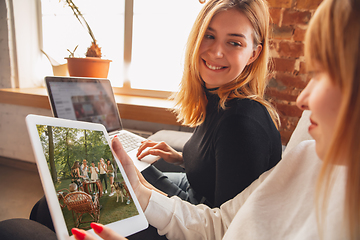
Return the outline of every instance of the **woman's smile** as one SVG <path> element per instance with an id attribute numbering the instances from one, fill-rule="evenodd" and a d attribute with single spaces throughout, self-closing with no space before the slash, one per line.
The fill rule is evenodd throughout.
<path id="1" fill-rule="evenodd" d="M 207 88 L 212 88 L 219 87 L 236 79 L 247 65 L 253 62 L 261 51 L 260 47 L 254 47 L 253 42 L 253 28 L 250 22 L 243 13 L 234 9 L 219 12 L 212 19 L 202 40 L 199 51 L 199 69 L 200 75 Z"/>
<path id="2" fill-rule="evenodd" d="M 207 67 L 211 70 L 222 70 L 228 68 L 228 67 L 215 64 L 207 62 L 207 61 L 203 59 L 203 61 Z"/>

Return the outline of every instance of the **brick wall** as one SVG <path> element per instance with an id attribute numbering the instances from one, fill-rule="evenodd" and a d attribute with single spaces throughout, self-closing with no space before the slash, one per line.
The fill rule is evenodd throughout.
<path id="1" fill-rule="evenodd" d="M 281 120 L 281 124 L 280 131 L 283 145 L 286 145 L 302 113 L 296 106 L 296 98 L 306 85 L 308 81 L 306 74 L 304 61 L 304 37 L 309 21 L 322 0 L 268 0 L 270 8 L 270 12 L 272 19 L 272 35 L 270 42 L 271 55 L 273 64 L 272 68 L 272 72 L 269 78 L 269 86 L 266 92 L 266 97 L 278 110 Z"/>

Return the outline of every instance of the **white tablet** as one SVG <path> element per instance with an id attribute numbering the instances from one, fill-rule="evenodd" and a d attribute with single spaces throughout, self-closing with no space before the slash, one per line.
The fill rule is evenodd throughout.
<path id="1" fill-rule="evenodd" d="M 58 239 L 74 239 L 70 229 L 77 227 L 90 231 L 93 235 L 97 236 L 90 227 L 90 222 L 98 222 L 106 225 L 125 237 L 149 227 L 147 221 L 120 162 L 115 155 L 110 147 L 110 140 L 105 127 L 99 124 L 33 115 L 27 115 L 26 121 L 41 180 Z M 99 164 L 103 160 L 107 166 Z"/>

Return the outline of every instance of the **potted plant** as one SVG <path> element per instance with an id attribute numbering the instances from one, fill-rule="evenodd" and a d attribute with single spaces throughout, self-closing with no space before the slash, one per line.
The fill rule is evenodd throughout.
<path id="1" fill-rule="evenodd" d="M 70 76 L 79 77 L 107 78 L 107 77 L 111 60 L 101 58 L 102 56 L 101 49 L 98 45 L 93 33 L 90 27 L 86 21 L 84 17 L 78 8 L 73 2 L 72 0 L 66 0 L 67 5 L 70 7 L 76 17 L 83 27 L 87 29 L 89 34 L 92 39 L 91 46 L 88 48 L 84 58 L 79 58 L 74 56 L 74 51 L 75 53 L 77 47 L 71 52 L 69 49 L 70 54 L 66 59 Z"/>

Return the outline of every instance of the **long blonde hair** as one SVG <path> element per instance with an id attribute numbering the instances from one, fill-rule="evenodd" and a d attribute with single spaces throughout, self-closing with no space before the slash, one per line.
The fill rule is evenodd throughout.
<path id="1" fill-rule="evenodd" d="M 276 126 L 278 127 L 280 123 L 278 114 L 271 104 L 264 99 L 264 94 L 267 83 L 268 66 L 269 58 L 269 45 L 268 41 L 269 29 L 269 21 L 270 17 L 267 4 L 265 0 L 210 0 L 203 8 L 200 12 L 194 24 L 188 39 L 185 57 L 184 71 L 179 91 L 174 97 L 176 104 L 175 112 L 179 122 L 192 127 L 199 125 L 204 121 L 206 114 L 206 110 L 207 100 L 199 72 L 199 48 L 209 24 L 215 14 L 228 9 L 236 9 L 246 15 L 253 27 L 254 46 L 262 45 L 262 50 L 259 56 L 252 64 L 248 65 L 238 77 L 229 83 L 222 86 L 217 90 L 220 100 L 219 107 L 226 109 L 226 101 L 236 98 L 248 98 L 258 101 L 266 107 Z"/>
<path id="2" fill-rule="evenodd" d="M 335 85 L 339 86 L 342 92 L 342 101 L 339 114 L 337 120 L 334 135 L 329 150 L 325 155 L 317 186 L 317 205 L 319 226 L 321 227 L 326 218 L 326 211 L 328 200 L 336 174 L 334 166 L 341 163 L 347 165 L 347 172 L 345 200 L 345 222 L 348 227 L 347 231 L 350 239 L 360 239 L 360 129 L 359 125 L 360 121 L 360 0 L 325 0 L 319 7 L 311 21 L 305 39 L 305 51 L 306 63 L 308 67 L 313 66 L 314 61 L 318 61 L 324 69 L 329 73 Z"/>

